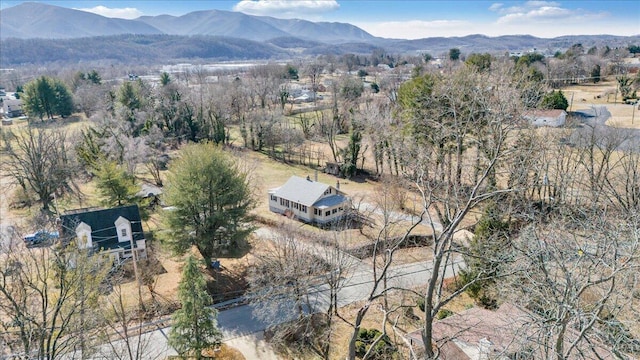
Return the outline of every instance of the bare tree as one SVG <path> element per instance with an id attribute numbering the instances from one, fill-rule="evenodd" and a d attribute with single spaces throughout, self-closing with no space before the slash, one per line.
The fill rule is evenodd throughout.
<path id="1" fill-rule="evenodd" d="M 548 225 L 530 225 L 514 243 L 512 268 L 516 273 L 504 288 L 504 296 L 514 303 L 532 312 L 534 321 L 529 334 L 529 345 L 548 358 L 564 359 L 573 357 L 586 358 L 618 357 L 631 350 L 638 351 L 638 343 L 627 331 L 627 314 L 634 312 L 631 294 L 635 285 L 634 275 L 640 266 L 638 255 L 640 247 L 637 218 L 632 217 L 629 222 L 616 224 L 606 219 L 607 214 L 603 212 L 594 214 L 581 214 L 583 218 L 571 217 L 557 220 Z"/>
<path id="2" fill-rule="evenodd" d="M 257 255 L 256 264 L 252 267 L 249 278 L 250 288 L 248 295 L 254 306 L 253 312 L 254 316 L 272 325 L 271 330 L 271 342 L 281 345 L 296 342 L 308 348 L 314 349 L 314 334 L 317 328 L 319 319 L 312 315 L 314 311 L 314 285 L 320 285 L 328 268 L 326 263 L 310 251 L 299 238 L 299 234 L 292 228 L 284 227 L 273 235 L 272 239 L 263 252 Z M 324 352 L 316 349 L 319 354 Z"/>
<path id="3" fill-rule="evenodd" d="M 99 353 L 106 359 L 130 360 L 149 359 L 157 359 L 161 358 L 160 354 L 156 353 L 159 349 L 154 348 L 150 341 L 150 337 L 144 315 L 140 306 L 134 303 L 130 303 L 121 285 L 117 283 L 122 280 L 114 277 L 111 281 L 116 283 L 111 294 L 105 297 L 102 307 L 102 325 L 98 332 L 98 336 L 104 343 Z"/>
<path id="4" fill-rule="evenodd" d="M 2 168 L 5 174 L 11 178 L 26 192 L 33 191 L 36 195 L 44 212 L 50 212 L 54 196 L 69 193 L 75 193 L 79 192 L 73 181 L 77 173 L 76 164 L 69 151 L 65 133 L 60 130 L 37 130 L 29 126 L 24 133 L 16 134 L 10 132 L 5 140 L 8 154 L 2 164 Z"/>
<path id="5" fill-rule="evenodd" d="M 313 93 L 314 97 L 314 104 L 316 101 L 316 92 L 317 92 L 320 79 L 325 67 L 325 64 L 317 60 L 309 63 L 304 67 L 303 72 L 307 77 L 308 75 L 311 85 L 311 89 Z"/>
<path id="6" fill-rule="evenodd" d="M 519 92 L 513 87 L 504 73 L 496 74 L 490 79 L 459 69 L 460 73 L 451 75 L 452 79 L 444 81 L 430 78 L 416 80 L 416 98 L 403 98 L 401 102 L 405 108 L 409 105 L 410 114 L 419 121 L 434 121 L 429 115 L 434 110 L 440 121 L 430 123 L 436 128 L 420 123 L 412 126 L 428 126 L 415 130 L 427 137 L 427 141 L 416 140 L 416 148 L 408 153 L 407 176 L 414 180 L 416 187 L 420 193 L 425 223 L 430 228 L 433 235 L 433 244 L 430 248 L 433 264 L 431 272 L 428 276 L 426 286 L 418 292 L 424 298 L 425 308 L 422 330 L 422 338 L 425 349 L 425 358 L 430 359 L 438 358 L 437 349 L 433 348 L 433 324 L 439 311 L 474 283 L 485 278 L 487 274 L 481 274 L 451 293 L 444 292 L 444 280 L 455 275 L 456 264 L 460 261 L 461 248 L 454 240 L 455 233 L 460 229 L 461 223 L 473 209 L 479 208 L 485 201 L 512 192 L 514 188 L 501 186 L 497 181 L 497 176 L 512 160 L 516 152 L 508 146 L 511 134 L 519 114 L 518 101 Z M 461 103 L 454 99 L 458 94 L 464 94 L 472 100 L 470 104 Z M 468 151 L 469 139 L 481 144 L 476 148 L 479 154 Z M 490 88 L 483 85 L 488 81 L 496 85 Z"/>
<path id="7" fill-rule="evenodd" d="M 315 239 L 323 245 L 316 249 L 315 253 L 327 263 L 327 269 L 321 276 L 321 284 L 318 289 L 327 289 L 329 298 L 328 305 L 315 311 L 320 311 L 324 310 L 324 323 L 317 337 L 317 352 L 325 359 L 329 360 L 334 331 L 333 327 L 336 316 L 339 316 L 339 309 L 341 305 L 339 293 L 345 287 L 347 282 L 354 274 L 358 270 L 359 260 L 354 257 L 345 251 L 349 239 L 347 233 L 339 230 L 331 232 L 327 238 Z"/>
<path id="8" fill-rule="evenodd" d="M 259 107 L 262 108 L 270 107 L 276 104 L 276 100 L 280 89 L 280 81 L 281 83 L 285 71 L 282 66 L 273 64 L 265 65 L 253 67 L 250 71 L 251 78 L 250 85 L 252 95 L 258 98 Z"/>
<path id="9" fill-rule="evenodd" d="M 0 316 L 2 329 L 2 341 L 15 355 L 41 359 L 54 359 L 66 353 L 80 352 L 88 355 L 94 345 L 88 335 L 97 321 L 93 316 L 97 310 L 97 300 L 101 290 L 100 285 L 110 264 L 97 254 L 91 256 L 84 251 L 77 250 L 74 244 L 27 249 L 20 240 L 15 239 L 10 245 L 0 250 Z"/>

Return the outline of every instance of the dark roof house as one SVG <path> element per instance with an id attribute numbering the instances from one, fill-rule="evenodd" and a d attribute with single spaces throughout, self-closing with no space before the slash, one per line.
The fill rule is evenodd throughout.
<path id="1" fill-rule="evenodd" d="M 138 259 L 146 257 L 146 245 L 138 205 L 131 205 L 107 209 L 80 209 L 68 211 L 60 217 L 60 232 L 62 240 L 69 240 L 76 239 L 79 247 L 89 249 L 93 251 L 105 251 L 113 258 L 114 262 L 119 263 L 133 256 L 133 251 L 135 251 Z"/>

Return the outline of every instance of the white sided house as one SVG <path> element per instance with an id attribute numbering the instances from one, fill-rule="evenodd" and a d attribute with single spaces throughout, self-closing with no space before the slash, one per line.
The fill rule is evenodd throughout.
<path id="1" fill-rule="evenodd" d="M 69 211 L 60 217 L 62 239 L 76 239 L 78 247 L 82 249 L 87 249 L 92 252 L 105 252 L 110 256 L 115 264 L 120 264 L 126 260 L 132 258 L 135 253 L 135 259 L 143 259 L 147 257 L 146 246 L 138 205 L 131 205 L 122 207 L 98 210 L 92 209 L 81 209 Z"/>
<path id="2" fill-rule="evenodd" d="M 563 110 L 553 109 L 555 110 L 532 110 L 525 113 L 524 117 L 531 125 L 541 127 L 541 126 L 558 127 L 565 125 L 567 113 Z"/>
<path id="3" fill-rule="evenodd" d="M 306 179 L 298 176 L 292 176 L 285 184 L 278 188 L 269 190 L 269 209 L 273 212 L 293 217 L 308 223 L 312 223 L 325 224 L 342 218 L 350 206 L 349 198 L 343 192 L 339 190 L 339 181 L 336 187 L 312 180 L 308 176 Z"/>

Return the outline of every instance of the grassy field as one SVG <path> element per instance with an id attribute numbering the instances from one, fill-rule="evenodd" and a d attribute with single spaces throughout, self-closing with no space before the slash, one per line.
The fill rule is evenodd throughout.
<path id="1" fill-rule="evenodd" d="M 616 98 L 616 92 L 617 82 L 613 79 L 594 84 L 583 84 L 570 86 L 562 90 L 570 104 L 569 111 L 574 111 L 584 109 L 588 109 L 592 106 L 598 106 L 605 105 L 611 114 L 611 118 L 606 123 L 611 126 L 640 129 L 640 111 L 637 104 L 635 106 L 622 103 L 621 95 L 618 92 Z"/>

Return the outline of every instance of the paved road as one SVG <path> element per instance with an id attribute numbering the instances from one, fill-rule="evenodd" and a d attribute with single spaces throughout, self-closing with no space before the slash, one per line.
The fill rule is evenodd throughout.
<path id="1" fill-rule="evenodd" d="M 408 214 L 394 211 L 389 211 L 388 214 L 390 222 L 394 222 L 405 221 L 413 223 L 419 222 L 423 225 L 430 227 L 433 226 L 436 232 L 441 232 L 443 228 L 441 224 L 435 221 L 431 224 L 428 217 L 425 217 L 422 219 L 418 216 Z M 375 213 L 379 215 L 383 216 L 384 214 L 383 210 L 379 207 L 373 204 L 364 202 L 360 203 L 360 207 L 359 211 L 365 212 Z"/>
<path id="2" fill-rule="evenodd" d="M 218 312 L 218 324 L 224 335 L 224 342 L 241 350 L 246 357 L 256 353 L 259 359 L 276 359 L 277 357 L 262 340 L 262 332 L 270 325 L 252 316 L 253 305 L 243 305 Z M 388 286 L 409 287 L 415 287 L 425 285 L 431 272 L 433 264 L 429 262 L 395 266 L 389 270 Z M 366 299 L 371 291 L 372 281 L 372 273 L 368 271 L 357 271 L 346 280 L 338 293 L 338 302 L 340 307 L 362 300 Z M 154 360 L 176 353 L 167 345 L 166 336 L 170 328 L 161 328 L 146 335 L 149 343 L 149 348 L 154 349 L 144 359 Z M 324 311 L 329 305 L 329 287 L 325 284 L 311 287 L 311 302 L 315 311 Z M 450 277 L 463 266 L 462 259 L 458 258 L 446 270 L 445 277 Z M 284 322 L 293 319 L 281 318 L 280 322 Z M 107 353 L 112 349 L 108 348 L 104 351 Z"/>
<path id="3" fill-rule="evenodd" d="M 224 335 L 224 342 L 240 350 L 247 358 L 272 359 L 277 359 L 276 355 L 264 341 L 261 336 L 269 324 L 253 317 L 253 305 L 247 304 L 220 311 L 218 317 L 218 324 Z M 348 260 L 349 272 L 342 281 L 338 294 L 338 306 L 342 307 L 352 303 L 366 299 L 372 291 L 373 281 L 373 273 L 370 265 L 350 255 L 342 253 Z M 434 264 L 430 261 L 425 262 L 399 265 L 389 268 L 387 282 L 390 287 L 414 288 L 426 284 Z M 167 336 L 169 327 L 156 330 L 145 335 L 145 342 L 149 348 L 154 349 L 144 357 L 150 360 L 160 359 L 169 355 L 174 355 L 175 351 L 167 345 Z M 330 289 L 328 284 L 310 285 L 311 305 L 315 311 L 324 312 L 330 304 Z M 323 258 L 330 263 L 335 259 L 330 253 L 336 249 L 328 249 L 325 245 L 312 242 L 301 241 L 296 243 L 302 251 L 312 253 Z M 390 212 L 391 221 L 404 221 L 419 222 L 419 217 L 397 212 Z M 445 277 L 450 277 L 464 265 L 461 258 L 457 258 L 446 268 Z M 276 233 L 269 228 L 258 228 L 255 234 L 260 237 L 277 241 Z M 371 204 L 363 203 L 364 210 L 381 214 L 381 210 Z M 284 314 L 278 318 L 281 323 L 293 319 Z M 113 349 L 109 347 L 104 347 L 103 352 L 108 355 Z M 441 224 L 435 223 L 434 228 L 439 232 L 442 228 Z M 427 220 L 422 220 L 424 224 L 430 226 Z"/>
<path id="4" fill-rule="evenodd" d="M 594 106 L 589 109 L 580 109 L 573 112 L 582 116 L 580 121 L 586 126 L 579 127 L 570 135 L 569 142 L 577 146 L 588 146 L 591 139 L 591 131 L 594 131 L 598 137 L 604 141 L 618 141 L 623 140 L 616 146 L 620 150 L 627 151 L 632 150 L 637 151 L 640 147 L 640 129 L 619 128 L 611 127 L 606 124 L 607 120 L 611 117 L 611 114 L 605 106 Z"/>

